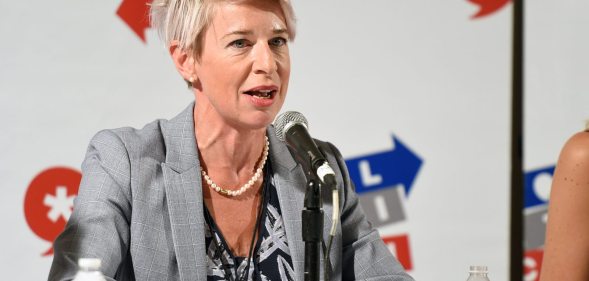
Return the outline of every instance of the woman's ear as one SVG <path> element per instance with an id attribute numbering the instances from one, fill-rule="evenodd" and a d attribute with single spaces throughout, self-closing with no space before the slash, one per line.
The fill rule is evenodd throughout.
<path id="1" fill-rule="evenodd" d="M 177 70 L 184 79 L 186 81 L 192 83 L 197 80 L 197 76 L 194 57 L 190 51 L 183 50 L 179 45 L 179 41 L 175 40 L 170 43 L 169 50 L 171 56 L 175 66 Z"/>

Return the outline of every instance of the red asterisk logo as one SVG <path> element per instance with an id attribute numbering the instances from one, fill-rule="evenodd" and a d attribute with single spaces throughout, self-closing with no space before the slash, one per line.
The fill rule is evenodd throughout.
<path id="1" fill-rule="evenodd" d="M 79 171 L 63 167 L 54 167 L 46 170 L 37 175 L 30 184 L 25 195 L 24 210 L 26 220 L 30 228 L 37 236 L 46 241 L 52 243 L 55 239 L 63 230 L 72 212 L 74 198 L 77 194 L 82 175 Z M 50 255 L 54 252 L 52 247 L 42 254 L 44 256 Z"/>

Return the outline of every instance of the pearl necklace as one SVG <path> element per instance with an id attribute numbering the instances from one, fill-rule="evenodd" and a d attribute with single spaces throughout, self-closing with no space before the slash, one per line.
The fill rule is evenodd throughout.
<path id="1" fill-rule="evenodd" d="M 267 160 L 269 149 L 269 141 L 267 135 L 265 138 L 265 145 L 263 153 L 263 158 L 260 164 L 252 178 L 245 184 L 240 188 L 236 190 L 228 190 L 221 187 L 212 181 L 212 180 L 204 170 L 201 171 L 203 177 L 206 182 L 212 189 L 221 194 L 227 196 L 234 196 L 232 197 L 238 196 L 242 194 L 250 188 L 260 177 L 262 175 L 263 169 Z"/>

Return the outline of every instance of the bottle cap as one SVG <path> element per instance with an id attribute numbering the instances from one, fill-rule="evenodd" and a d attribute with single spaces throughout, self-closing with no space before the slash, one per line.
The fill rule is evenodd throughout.
<path id="1" fill-rule="evenodd" d="M 488 273 L 488 267 L 486 266 L 470 266 L 469 271 L 469 273 Z"/>
<path id="2" fill-rule="evenodd" d="M 97 258 L 80 258 L 78 261 L 78 266 L 83 269 L 90 270 L 99 270 L 101 266 L 101 260 Z"/>

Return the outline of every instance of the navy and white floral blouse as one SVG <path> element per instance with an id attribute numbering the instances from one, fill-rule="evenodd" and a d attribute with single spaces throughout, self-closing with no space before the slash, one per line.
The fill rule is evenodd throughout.
<path id="1" fill-rule="evenodd" d="M 247 265 L 247 257 L 235 257 L 227 245 L 222 235 L 205 206 L 205 239 L 207 251 L 207 280 L 222 280 L 239 281 L 243 280 L 254 281 L 287 281 L 294 280 L 294 273 L 283 220 L 281 214 L 277 191 L 272 181 L 270 168 L 271 164 L 267 163 L 263 187 L 263 198 L 262 213 L 260 218 L 259 233 L 254 250 L 253 258 L 249 266 L 248 279 L 243 275 Z"/>

